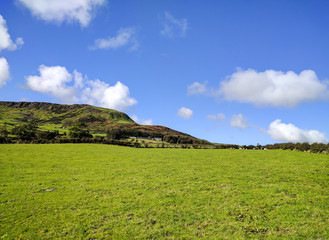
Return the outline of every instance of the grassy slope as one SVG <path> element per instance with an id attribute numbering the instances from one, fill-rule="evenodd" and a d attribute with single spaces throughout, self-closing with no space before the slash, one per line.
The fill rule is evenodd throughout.
<path id="1" fill-rule="evenodd" d="M 15 125 L 19 125 L 32 120 L 36 121 L 40 130 L 47 131 L 52 131 L 57 130 L 61 133 L 68 132 L 68 127 L 77 121 L 85 122 L 88 126 L 92 134 L 106 134 L 107 129 L 112 128 L 135 129 L 144 132 L 157 132 L 166 135 L 182 136 L 196 140 L 196 138 L 184 133 L 176 131 L 166 127 L 160 126 L 154 126 L 138 125 L 126 114 L 115 110 L 103 108 L 82 104 L 69 105 L 34 102 L 0 102 L 0 126 L 3 126 L 6 122 L 6 127 L 10 130 Z"/>
<path id="2" fill-rule="evenodd" d="M 16 239 L 22 234 L 22 239 L 149 239 L 157 238 L 194 239 L 200 238 L 211 239 L 244 239 L 248 238 L 265 239 L 329 239 L 329 195 L 329 160 L 328 155 L 319 155 L 289 151 L 196 150 L 172 149 L 140 149 L 103 145 L 82 145 L 64 144 L 62 145 L 0 145 L 0 239 Z"/>
<path id="3" fill-rule="evenodd" d="M 64 105 L 47 103 L 29 102 L 16 103 L 14 102 L 0 102 L 0 125 L 6 123 L 9 128 L 16 124 L 21 124 L 31 120 L 35 120 L 41 130 L 59 130 L 62 132 L 66 131 L 62 127 L 80 119 L 85 119 L 92 129 L 97 129 L 97 124 L 101 127 L 105 127 L 105 125 L 124 124 L 135 124 L 135 122 L 129 118 L 126 114 L 110 109 L 103 108 L 86 105 Z"/>

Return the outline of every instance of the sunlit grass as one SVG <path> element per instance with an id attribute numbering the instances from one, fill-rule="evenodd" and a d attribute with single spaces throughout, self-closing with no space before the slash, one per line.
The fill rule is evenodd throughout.
<path id="1" fill-rule="evenodd" d="M 52 145 L 0 145 L 0 239 L 25 239 L 196 239 L 200 238 L 211 239 L 329 239 L 329 170 L 329 156 L 290 151 L 201 150 L 185 149 L 139 149 L 106 145 L 78 144 Z"/>

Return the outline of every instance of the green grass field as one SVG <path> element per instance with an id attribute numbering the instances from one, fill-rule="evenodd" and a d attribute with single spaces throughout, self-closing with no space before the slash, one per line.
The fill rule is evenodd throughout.
<path id="1" fill-rule="evenodd" d="M 141 149 L 104 145 L 80 144 L 44 145 L 0 145 L 0 239 L 199 239 L 329 239 L 329 156 L 290 151 L 199 150 L 185 149 Z"/>

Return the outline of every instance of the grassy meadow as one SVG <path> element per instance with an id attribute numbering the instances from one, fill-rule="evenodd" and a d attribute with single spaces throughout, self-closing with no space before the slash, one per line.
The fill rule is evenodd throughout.
<path id="1" fill-rule="evenodd" d="M 37 145 L 21 144 L 6 145 L 2 144 L 0 148 L 0 239 L 171 239 L 329 239 L 329 156 L 324 154 L 313 154 L 294 151 L 219 150 L 169 149 L 140 149 L 106 145 L 86 144 Z"/>

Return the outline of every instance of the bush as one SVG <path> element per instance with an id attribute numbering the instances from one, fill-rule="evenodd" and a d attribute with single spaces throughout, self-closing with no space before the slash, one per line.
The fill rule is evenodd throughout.
<path id="1" fill-rule="evenodd" d="M 81 122 L 77 122 L 79 123 L 75 123 L 70 129 L 69 127 L 69 135 L 67 135 L 71 138 L 81 139 L 84 138 L 90 138 L 94 137 L 90 134 L 86 124 Z"/>
<path id="2" fill-rule="evenodd" d="M 14 127 L 11 132 L 12 134 L 17 136 L 18 137 L 22 140 L 27 141 L 31 141 L 31 140 L 36 138 L 37 126 L 35 122 L 29 122 L 31 123 L 24 124 L 17 126 Z"/>

